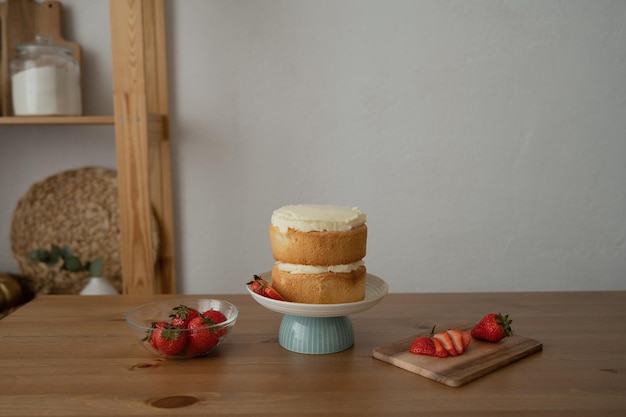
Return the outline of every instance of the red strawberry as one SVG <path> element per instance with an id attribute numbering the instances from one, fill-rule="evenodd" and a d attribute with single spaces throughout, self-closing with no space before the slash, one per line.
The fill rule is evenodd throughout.
<path id="1" fill-rule="evenodd" d="M 188 329 L 190 329 L 188 346 L 187 347 L 187 354 L 190 356 L 194 356 L 208 351 L 219 343 L 218 329 L 212 328 L 207 328 L 207 326 L 211 326 L 215 323 L 209 318 L 200 316 L 191 320 L 188 324 Z"/>
<path id="2" fill-rule="evenodd" d="M 444 347 L 440 340 L 439 340 L 433 336 L 435 326 L 431 331 L 429 336 L 422 336 L 415 339 L 409 350 L 412 353 L 433 356 L 437 357 L 442 358 L 449 356 L 448 351 Z"/>
<path id="3" fill-rule="evenodd" d="M 213 309 L 205 311 L 201 316 L 209 320 L 214 324 L 218 324 L 223 322 L 227 320 L 225 315 L 219 311 Z M 221 337 L 226 333 L 227 329 L 225 327 L 221 327 L 215 329 L 216 334 Z"/>
<path id="4" fill-rule="evenodd" d="M 226 316 L 222 313 L 219 311 L 211 309 L 206 311 L 202 313 L 202 316 L 211 320 L 214 324 L 218 324 L 223 322 L 227 320 Z"/>
<path id="5" fill-rule="evenodd" d="M 426 336 L 416 337 L 409 349 L 410 353 L 425 355 L 433 356 L 436 352 L 435 344 L 431 338 Z"/>
<path id="6" fill-rule="evenodd" d="M 462 354 L 470 343 L 471 339 L 470 332 L 453 329 L 447 331 L 434 334 L 435 327 L 433 327 L 429 337 L 423 336 L 415 339 L 409 350 L 412 353 L 435 356 L 439 357 L 456 356 Z"/>
<path id="7" fill-rule="evenodd" d="M 181 352 L 185 347 L 187 343 L 187 332 L 180 328 L 169 324 L 162 327 L 164 328 L 158 328 L 154 333 L 157 349 L 162 353 L 168 355 L 175 355 Z"/>
<path id="8" fill-rule="evenodd" d="M 450 356 L 457 356 L 458 354 L 453 342 L 452 339 L 448 333 L 449 332 L 440 332 L 435 334 L 431 337 L 440 341 L 443 347 L 447 352 Z"/>
<path id="9" fill-rule="evenodd" d="M 467 349 L 471 341 L 472 337 L 470 332 L 464 331 L 462 332 L 463 340 L 463 345 L 464 349 Z"/>
<path id="10" fill-rule="evenodd" d="M 435 352 L 433 356 L 439 357 L 440 358 L 444 358 L 448 356 L 449 356 L 448 352 L 444 347 L 442 343 L 437 339 L 433 337 L 432 339 L 435 346 Z"/>
<path id="11" fill-rule="evenodd" d="M 497 342 L 506 337 L 512 336 L 513 332 L 510 326 L 512 322 L 508 317 L 508 315 L 502 315 L 499 313 L 490 313 L 483 317 L 479 323 L 472 329 L 471 334 L 474 338 L 490 342 Z"/>
<path id="12" fill-rule="evenodd" d="M 151 326 L 152 328 L 143 340 L 148 342 L 154 349 L 158 349 L 156 341 L 160 334 L 161 330 L 168 326 L 168 323 L 164 321 L 157 322 L 153 322 Z"/>
<path id="13" fill-rule="evenodd" d="M 447 332 L 450 337 L 457 354 L 462 354 L 465 350 L 465 348 L 463 338 L 463 333 L 461 330 L 455 329 L 451 329 L 447 331 Z"/>
<path id="14" fill-rule="evenodd" d="M 173 312 L 170 316 L 171 320 L 171 324 L 175 326 L 185 328 L 190 320 L 195 317 L 199 316 L 199 312 L 197 310 L 193 309 L 182 304 L 178 306 L 173 308 Z"/>
<path id="15" fill-rule="evenodd" d="M 260 295 L 273 299 L 282 301 L 286 301 L 268 282 L 257 275 L 254 275 L 254 280 L 247 283 L 250 287 L 252 291 Z"/>

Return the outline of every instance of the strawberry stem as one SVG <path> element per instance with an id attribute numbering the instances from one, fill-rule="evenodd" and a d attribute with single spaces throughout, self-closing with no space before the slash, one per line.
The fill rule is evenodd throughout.
<path id="1" fill-rule="evenodd" d="M 496 316 L 496 320 L 497 324 L 501 326 L 503 330 L 507 337 L 512 335 L 513 331 L 511 327 L 512 319 L 508 319 L 508 314 L 504 315 L 498 314 Z"/>

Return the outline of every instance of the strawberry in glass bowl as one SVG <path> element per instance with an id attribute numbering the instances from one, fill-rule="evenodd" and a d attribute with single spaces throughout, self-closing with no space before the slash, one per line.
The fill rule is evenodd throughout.
<path id="1" fill-rule="evenodd" d="M 127 313 L 126 321 L 132 333 L 143 347 L 160 357 L 171 359 L 193 358 L 208 355 L 226 340 L 235 324 L 239 312 L 235 305 L 224 300 L 204 298 L 175 298 L 157 301 L 139 306 Z"/>

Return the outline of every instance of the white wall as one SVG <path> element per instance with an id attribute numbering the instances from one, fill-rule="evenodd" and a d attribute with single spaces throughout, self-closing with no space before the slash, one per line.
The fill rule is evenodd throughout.
<path id="1" fill-rule="evenodd" d="M 368 270 L 388 280 L 392 291 L 626 290 L 626 2 L 605 0 L 417 1 L 350 0 L 328 1 L 267 0 L 231 1 L 167 1 L 178 273 L 181 293 L 244 292 L 243 283 L 253 274 L 272 268 L 267 228 L 272 210 L 289 203 L 326 203 L 358 206 L 368 214 Z M 0 132 L 0 270 L 15 270 L 9 240 L 11 212 L 19 196 L 35 181 L 60 170 L 90 164 L 115 167 L 115 153 L 112 127 L 1 127 Z M 70 11 L 68 37 L 84 45 L 91 96 L 86 107 L 90 113 L 111 114 L 107 2 L 64 1 Z"/>

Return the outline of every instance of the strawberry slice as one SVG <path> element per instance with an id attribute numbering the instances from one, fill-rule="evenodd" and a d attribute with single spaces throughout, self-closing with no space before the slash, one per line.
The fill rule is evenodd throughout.
<path id="1" fill-rule="evenodd" d="M 467 331 L 463 331 L 462 333 L 463 337 L 463 345 L 464 349 L 467 349 L 472 339 L 471 333 Z"/>
<path id="2" fill-rule="evenodd" d="M 456 329 L 451 329 L 434 334 L 435 327 L 433 327 L 429 336 L 420 336 L 415 339 L 409 349 L 411 353 L 433 356 L 443 358 L 450 356 L 456 356 L 462 354 L 470 344 L 472 337 L 471 332 L 463 331 Z"/>
<path id="3" fill-rule="evenodd" d="M 448 352 L 444 347 L 440 340 L 434 337 L 430 339 L 434 342 L 435 348 L 435 353 L 432 355 L 440 358 L 444 358 L 450 355 L 449 354 Z"/>
<path id="4" fill-rule="evenodd" d="M 421 337 L 417 337 L 413 342 L 409 350 L 411 353 L 425 355 L 433 356 L 436 352 L 435 345 L 433 341 L 430 337 L 423 336 Z"/>
<path id="5" fill-rule="evenodd" d="M 456 350 L 453 342 L 452 339 L 448 333 L 449 332 L 440 332 L 435 334 L 431 337 L 440 341 L 443 347 L 447 352 L 450 356 L 457 356 L 458 354 L 457 350 Z"/>
<path id="6" fill-rule="evenodd" d="M 447 331 L 447 332 L 451 339 L 455 350 L 457 354 L 461 354 L 465 351 L 463 340 L 463 336 L 462 331 L 461 331 L 457 329 L 451 329 Z"/>
<path id="7" fill-rule="evenodd" d="M 252 291 L 262 296 L 273 299 L 281 301 L 286 301 L 268 282 L 257 275 L 254 275 L 254 280 L 247 283 Z"/>

